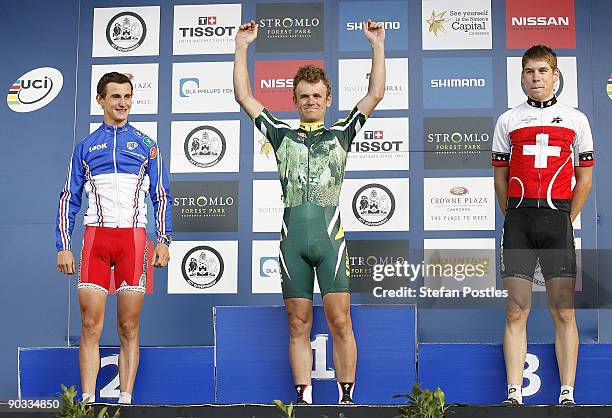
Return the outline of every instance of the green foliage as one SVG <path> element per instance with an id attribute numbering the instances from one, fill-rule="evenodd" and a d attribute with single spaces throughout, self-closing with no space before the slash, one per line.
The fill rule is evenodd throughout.
<path id="1" fill-rule="evenodd" d="M 276 415 L 282 418 L 295 418 L 295 413 L 294 406 L 291 402 L 289 405 L 285 405 L 282 401 L 278 400 L 274 400 L 273 402 L 276 407 L 282 412 L 282 415 Z"/>
<path id="2" fill-rule="evenodd" d="M 273 402 L 276 407 L 282 412 L 282 416 L 278 414 L 276 415 L 282 418 L 295 418 L 295 412 L 294 405 L 290 403 L 289 405 L 285 405 L 282 401 L 278 400 L 274 400 Z M 340 412 L 337 418 L 348 418 L 344 414 Z M 321 418 L 331 418 L 327 415 L 322 415 Z"/>
<path id="3" fill-rule="evenodd" d="M 95 411 L 93 406 L 77 399 L 77 392 L 74 385 L 68 388 L 64 385 L 61 385 L 62 392 L 58 397 L 62 403 L 62 410 L 56 416 L 56 418 L 119 418 L 120 414 L 120 409 L 118 408 L 112 417 L 111 417 L 107 411 L 107 407 L 102 408 L 96 416 Z"/>
<path id="4" fill-rule="evenodd" d="M 395 398 L 402 397 L 408 398 L 406 402 L 409 406 L 403 406 L 399 408 L 399 415 L 395 418 L 443 418 L 446 414 L 449 406 L 445 404 L 445 393 L 438 387 L 433 393 L 428 389 L 424 390 L 420 388 L 420 383 L 416 383 L 413 387 L 412 393 L 394 395 Z"/>

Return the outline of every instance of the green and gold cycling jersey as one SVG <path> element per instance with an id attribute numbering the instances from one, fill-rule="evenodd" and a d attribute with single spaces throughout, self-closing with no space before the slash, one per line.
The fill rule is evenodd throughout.
<path id="1" fill-rule="evenodd" d="M 348 257 L 340 217 L 339 200 L 349 148 L 354 138 L 366 121 L 366 116 L 355 107 L 348 116 L 326 129 L 323 123 L 301 123 L 299 129 L 293 129 L 287 124 L 277 119 L 265 108 L 254 121 L 257 127 L 268 140 L 275 152 L 285 205 L 281 234 L 280 259 L 282 285 L 284 298 L 312 298 L 315 269 L 322 296 L 329 293 L 350 291 Z"/>
<path id="2" fill-rule="evenodd" d="M 287 124 L 277 119 L 265 108 L 255 120 L 256 126 L 268 140 L 274 149 L 284 196 L 285 207 L 294 207 L 309 202 L 321 207 L 337 206 L 346 165 L 347 155 L 352 141 L 365 122 L 366 117 L 355 107 L 346 118 L 337 122 L 327 130 L 322 122 L 312 123 L 301 123 L 299 129 L 293 129 Z"/>

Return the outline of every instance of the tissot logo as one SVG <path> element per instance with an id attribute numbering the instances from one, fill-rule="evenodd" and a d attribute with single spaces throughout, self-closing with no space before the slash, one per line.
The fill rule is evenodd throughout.
<path id="1" fill-rule="evenodd" d="M 144 20 L 139 14 L 132 12 L 123 12 L 114 16 L 108 23 L 106 29 L 106 38 L 109 44 L 115 49 L 122 52 L 127 52 L 132 51 L 141 46 L 145 39 L 147 32 L 147 28 Z"/>
<path id="2" fill-rule="evenodd" d="M 234 39 L 240 24 L 241 4 L 198 4 L 196 5 L 180 5 L 174 6 L 173 53 L 177 55 L 200 54 L 217 54 L 234 52 Z"/>
<path id="3" fill-rule="evenodd" d="M 356 218 L 365 225 L 372 226 L 376 226 L 384 224 L 392 217 L 395 210 L 395 198 L 390 189 L 383 185 L 379 184 L 369 184 L 364 186 L 355 193 L 352 204 L 353 212 Z"/>
<path id="4" fill-rule="evenodd" d="M 216 16 L 208 16 L 206 17 L 198 17 L 197 22 L 198 26 L 188 27 L 180 27 L 178 28 L 180 35 L 184 38 L 216 37 L 235 36 L 235 27 L 231 25 L 218 25 Z"/>
<path id="5" fill-rule="evenodd" d="M 181 270 L 184 280 L 191 286 L 198 289 L 205 289 L 215 286 L 222 278 L 224 271 L 224 261 L 221 255 L 215 248 L 208 246 L 198 246 L 187 252 L 182 260 L 181 266 Z"/>
<path id="6" fill-rule="evenodd" d="M 384 140 L 384 130 L 376 130 L 374 131 L 364 131 L 364 141 L 355 140 L 351 144 L 351 152 L 400 152 L 403 142 L 402 140 Z"/>

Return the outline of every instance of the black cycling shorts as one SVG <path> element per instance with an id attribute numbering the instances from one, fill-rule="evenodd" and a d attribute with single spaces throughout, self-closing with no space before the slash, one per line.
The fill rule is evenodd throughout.
<path id="1" fill-rule="evenodd" d="M 517 277 L 533 281 L 538 260 L 545 281 L 555 277 L 561 277 L 576 278 L 576 258 L 572 223 L 569 212 L 545 208 L 518 208 L 508 210 L 506 216 L 503 229 L 501 255 L 501 272 L 503 278 L 512 277 Z"/>

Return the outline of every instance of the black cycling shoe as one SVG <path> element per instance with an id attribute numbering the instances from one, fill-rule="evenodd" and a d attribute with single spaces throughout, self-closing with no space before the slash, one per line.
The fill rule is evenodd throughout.
<path id="1" fill-rule="evenodd" d="M 513 398 L 508 398 L 502 402 L 503 405 L 508 406 L 517 406 L 522 405 L 517 399 Z"/>
<path id="2" fill-rule="evenodd" d="M 565 398 L 560 401 L 560 405 L 567 406 L 575 406 L 576 404 L 576 403 L 573 399 L 567 398 Z"/>
<path id="3" fill-rule="evenodd" d="M 350 395 L 343 395 L 342 399 L 340 400 L 339 404 L 344 405 L 353 405 L 354 403 L 354 402 Z"/>

